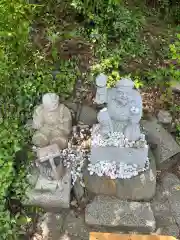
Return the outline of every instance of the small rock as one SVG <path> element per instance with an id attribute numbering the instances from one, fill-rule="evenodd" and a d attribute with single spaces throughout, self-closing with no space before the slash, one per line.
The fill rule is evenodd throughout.
<path id="1" fill-rule="evenodd" d="M 158 120 L 160 123 L 167 124 L 171 123 L 172 119 L 172 118 L 171 114 L 167 111 L 163 110 L 160 110 L 157 117 L 158 117 Z"/>
<path id="2" fill-rule="evenodd" d="M 76 200 L 72 200 L 74 201 L 71 201 L 71 206 L 76 207 L 78 207 L 78 204 Z"/>
<path id="3" fill-rule="evenodd" d="M 157 168 L 161 170 L 171 166 L 174 164 L 176 159 L 171 159 L 180 152 L 180 147 L 169 132 L 162 127 L 162 125 L 158 124 L 157 119 L 153 119 L 152 121 L 142 120 L 141 123 L 147 137 L 147 141 L 151 146 L 151 144 L 156 145 L 156 148 L 152 149 L 154 155 L 156 160 Z"/>
<path id="4" fill-rule="evenodd" d="M 78 122 L 78 125 L 80 129 L 89 129 L 89 125 L 85 124 L 81 123 L 83 122 Z"/>
<path id="5" fill-rule="evenodd" d="M 83 122 L 85 125 L 89 125 L 91 126 L 97 122 L 97 113 L 95 109 L 91 107 L 84 105 L 83 105 L 81 109 L 81 111 L 79 117 L 79 121 Z"/>
<path id="6" fill-rule="evenodd" d="M 84 187 L 82 186 L 79 178 L 78 177 L 75 183 L 73 188 L 74 194 L 78 202 L 81 202 L 81 200 L 84 195 Z"/>
<path id="7" fill-rule="evenodd" d="M 63 230 L 69 234 L 74 237 L 79 237 L 76 239 L 80 239 L 87 240 L 89 239 L 89 231 L 87 227 L 84 222 L 84 217 L 80 215 L 77 215 L 74 211 L 70 211 L 66 218 L 64 223 Z"/>
<path id="8" fill-rule="evenodd" d="M 63 226 L 64 218 L 63 214 L 56 214 L 48 212 L 47 212 L 40 218 L 38 223 L 37 226 L 37 230 L 42 233 L 42 239 L 48 239 L 55 240 L 60 238 L 62 229 Z"/>
<path id="9" fill-rule="evenodd" d="M 154 216 L 149 203 L 132 202 L 122 201 L 118 199 L 112 197 L 104 196 L 98 196 L 94 198 L 93 202 L 87 205 L 85 212 L 85 222 L 90 225 L 94 225 L 98 227 L 104 226 L 109 227 L 114 227 L 119 230 L 124 230 L 133 231 L 135 230 L 139 232 L 144 232 L 146 233 L 155 231 L 155 221 Z"/>

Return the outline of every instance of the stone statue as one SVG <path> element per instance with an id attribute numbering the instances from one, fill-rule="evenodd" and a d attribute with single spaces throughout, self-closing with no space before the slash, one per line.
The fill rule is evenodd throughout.
<path id="1" fill-rule="evenodd" d="M 147 161 L 148 155 L 148 146 L 146 142 L 144 134 L 141 134 L 140 129 L 140 125 L 139 123 L 142 116 L 142 99 L 140 94 L 134 87 L 134 83 L 131 79 L 123 78 L 119 80 L 114 88 L 108 89 L 106 88 L 107 78 L 105 75 L 101 74 L 96 78 L 97 92 L 95 101 L 99 104 L 104 104 L 108 105 L 99 112 L 97 117 L 99 124 L 94 125 L 92 131 L 91 144 L 91 148 L 90 163 L 95 164 L 101 162 L 103 167 L 104 162 L 111 162 L 112 164 L 115 162 L 121 165 L 121 167 L 117 167 L 121 172 L 122 162 L 125 164 L 129 164 L 132 166 L 136 165 L 139 170 L 144 168 Z M 98 168 L 98 171 L 103 170 Z M 104 167 L 101 168 L 105 169 Z"/>
<path id="2" fill-rule="evenodd" d="M 34 135 L 32 140 L 33 144 L 37 146 L 38 147 L 44 147 L 50 144 L 54 143 L 58 145 L 60 149 L 63 149 L 67 147 L 68 141 L 68 137 L 72 129 L 72 119 L 70 110 L 63 104 L 59 104 L 59 97 L 54 93 L 48 93 L 43 96 L 42 100 L 42 104 L 38 106 L 35 110 L 33 117 L 33 128 L 37 130 Z"/>
<path id="3" fill-rule="evenodd" d="M 98 114 L 97 117 L 99 124 L 100 122 L 101 131 L 102 135 L 106 138 L 108 138 L 113 132 L 113 127 L 112 122 L 108 113 L 107 108 L 103 108 Z"/>
<path id="4" fill-rule="evenodd" d="M 140 131 L 139 122 L 142 116 L 142 100 L 140 94 L 137 90 L 133 89 L 134 85 L 133 80 L 124 78 L 117 82 L 116 87 L 111 89 L 102 90 L 106 84 L 107 78 L 102 74 L 97 77 L 96 81 L 97 87 L 96 102 L 107 103 L 107 109 L 109 116 L 112 121 L 113 127 L 113 132 L 122 132 L 128 140 L 133 141 L 137 141 L 140 137 Z"/>

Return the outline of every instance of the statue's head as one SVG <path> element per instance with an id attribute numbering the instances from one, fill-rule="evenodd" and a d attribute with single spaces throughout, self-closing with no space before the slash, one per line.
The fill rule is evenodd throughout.
<path id="1" fill-rule="evenodd" d="M 109 78 L 104 74 L 102 73 L 96 77 L 96 83 L 97 87 L 101 87 L 100 88 L 106 87 L 107 79 Z"/>
<path id="2" fill-rule="evenodd" d="M 132 91 L 134 86 L 134 82 L 131 79 L 123 78 L 121 80 L 117 82 L 116 87 L 116 93 L 115 97 L 116 101 L 117 101 L 122 105 L 124 106 L 127 105 L 131 96 L 131 91 Z"/>
<path id="3" fill-rule="evenodd" d="M 58 107 L 59 103 L 59 96 L 54 93 L 47 93 L 45 94 L 44 94 L 42 99 L 43 107 L 49 111 L 53 111 L 54 110 Z"/>

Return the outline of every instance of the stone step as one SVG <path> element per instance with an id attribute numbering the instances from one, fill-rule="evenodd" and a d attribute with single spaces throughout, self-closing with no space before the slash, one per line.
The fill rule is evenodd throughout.
<path id="1" fill-rule="evenodd" d="M 86 224 L 94 226 L 98 228 L 99 227 L 115 228 L 120 231 L 132 231 L 146 233 L 154 232 L 156 227 L 155 219 L 152 211 L 150 203 L 131 202 L 123 201 L 113 197 L 105 196 L 96 196 L 92 203 L 88 204 L 85 210 L 85 220 Z"/>

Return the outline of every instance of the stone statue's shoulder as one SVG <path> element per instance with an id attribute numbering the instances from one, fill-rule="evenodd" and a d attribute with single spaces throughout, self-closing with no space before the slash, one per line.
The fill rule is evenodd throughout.
<path id="1" fill-rule="evenodd" d="M 107 94 L 108 102 L 112 99 L 113 99 L 116 93 L 116 89 L 114 88 L 108 88 L 107 90 Z"/>
<path id="2" fill-rule="evenodd" d="M 60 104 L 59 107 L 59 111 L 61 116 L 62 115 L 64 119 L 70 119 L 71 117 L 71 112 L 69 108 L 65 105 L 64 104 Z"/>
<path id="3" fill-rule="evenodd" d="M 44 109 L 42 104 L 35 107 L 34 115 L 38 115 L 42 114 L 43 110 Z"/>
<path id="4" fill-rule="evenodd" d="M 142 98 L 139 92 L 140 91 L 138 91 L 134 89 L 133 89 L 131 97 L 132 97 L 132 99 L 137 103 L 135 104 L 139 104 L 141 107 L 142 103 Z"/>

